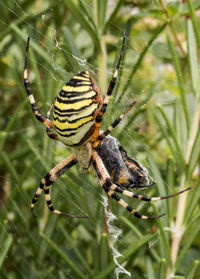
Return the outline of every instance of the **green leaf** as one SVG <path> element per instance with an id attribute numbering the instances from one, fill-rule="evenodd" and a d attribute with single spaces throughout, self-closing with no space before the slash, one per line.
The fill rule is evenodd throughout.
<path id="1" fill-rule="evenodd" d="M 40 233 L 40 235 L 52 248 L 65 262 L 69 265 L 76 274 L 77 276 L 77 278 L 85 279 L 88 278 L 82 272 L 82 270 L 78 269 L 78 268 L 77 264 L 74 263 L 69 256 L 60 249 L 56 243 L 45 235 L 46 234 Z"/>
<path id="2" fill-rule="evenodd" d="M 2 266 L 4 261 L 6 258 L 11 247 L 13 242 L 13 238 L 11 234 L 8 234 L 6 239 L 5 240 L 3 244 L 1 244 L 0 262 L 0 270 Z"/>
<path id="3" fill-rule="evenodd" d="M 153 44 L 152 49 L 154 56 L 159 59 L 169 59 L 167 60 L 171 59 L 171 54 L 169 48 L 167 44 L 162 42 L 158 42 Z"/>
<path id="4" fill-rule="evenodd" d="M 200 50 L 200 41 L 199 28 L 198 26 L 196 17 L 194 8 L 193 7 L 192 1 L 191 0 L 187 0 L 187 4 L 189 9 L 190 14 L 193 26 L 196 38 L 198 47 L 199 52 Z"/>
<path id="5" fill-rule="evenodd" d="M 190 233 L 188 237 L 187 236 L 187 240 L 182 247 L 182 248 L 179 253 L 177 259 L 175 266 L 176 266 L 176 269 L 178 269 L 184 257 L 187 253 L 193 242 L 198 233 L 199 233 L 200 229 L 200 223 L 196 223 L 194 227 L 194 224 L 192 224 L 192 230 L 190 230 Z"/>
<path id="6" fill-rule="evenodd" d="M 148 255 L 146 258 L 146 265 L 147 275 L 147 279 L 157 278 L 155 276 L 155 275 L 152 261 L 150 257 Z"/>
<path id="7" fill-rule="evenodd" d="M 185 216 L 185 223 L 187 224 L 191 221 L 192 215 L 196 208 L 198 203 L 199 203 L 200 197 L 200 182 L 196 185 L 195 189 L 191 189 L 190 191 L 191 191 L 190 197 L 187 205 L 187 210 Z"/>
<path id="8" fill-rule="evenodd" d="M 161 113 L 163 117 L 163 118 L 165 121 L 168 131 L 170 135 L 173 140 L 175 146 L 174 150 L 176 150 L 178 158 L 179 158 L 180 163 L 183 169 L 184 165 L 184 159 L 181 148 L 180 147 L 177 137 L 177 135 L 171 124 L 169 119 L 163 108 L 161 106 L 157 106 L 157 107 Z"/>
<path id="9" fill-rule="evenodd" d="M 166 272 L 167 268 L 166 261 L 165 259 L 162 259 L 160 263 L 159 272 L 159 278 L 161 279 L 166 278 Z"/>
<path id="10" fill-rule="evenodd" d="M 190 19 L 188 19 L 187 22 L 187 38 L 188 50 L 188 54 L 190 69 L 190 73 L 192 85 L 194 91 L 196 95 L 200 95 L 200 89 L 199 70 L 197 52 L 196 45 L 196 41 L 195 37 L 192 23 Z"/>
<path id="11" fill-rule="evenodd" d="M 163 218 L 164 219 L 165 217 L 162 218 L 158 218 L 157 221 L 158 226 L 160 231 L 160 235 L 162 239 L 159 243 L 161 254 L 161 256 L 166 258 L 168 263 L 172 269 L 172 263 L 170 249 L 170 248 L 166 232 L 165 231 Z M 161 259 L 160 266 L 161 274 L 163 274 L 164 270 L 164 266 L 166 265 L 166 261 L 164 264 L 163 259 Z M 154 209 L 155 215 L 157 215 L 158 217 L 159 213 L 158 210 L 155 204 L 152 201 L 152 206 Z M 170 218 L 168 216 L 168 212 L 164 212 L 166 213 L 166 218 Z M 162 278 L 161 276 L 160 278 Z"/>
<path id="12" fill-rule="evenodd" d="M 174 110 L 173 115 L 173 128 L 176 134 L 177 140 L 179 145 L 181 149 L 181 153 L 184 154 L 185 154 L 185 152 L 187 144 L 187 131 L 186 124 L 184 116 L 184 113 L 182 109 L 180 100 L 178 98 L 173 106 Z M 183 156 L 184 158 L 184 155 Z"/>
<path id="13" fill-rule="evenodd" d="M 120 216 L 120 221 L 124 222 L 129 228 L 130 229 L 139 237 L 142 237 L 142 233 L 138 230 L 136 226 L 124 216 Z"/>
<path id="14" fill-rule="evenodd" d="M 193 144 L 189 160 L 187 171 L 187 178 L 189 179 L 191 176 L 194 170 L 197 165 L 198 159 L 199 161 L 200 151 L 200 129 L 198 129 L 198 131 L 194 141 L 194 144 Z"/>
<path id="15" fill-rule="evenodd" d="M 132 79 L 134 75 L 142 63 L 143 60 L 146 54 L 150 47 L 156 39 L 165 28 L 168 24 L 168 22 L 165 23 L 155 30 L 154 34 L 150 40 L 147 43 L 143 50 L 140 54 L 138 58 L 136 63 L 132 69 L 131 73 L 130 73 L 128 78 L 126 84 L 123 89 L 122 91 L 124 94 L 129 87 Z"/>
<path id="16" fill-rule="evenodd" d="M 178 77 L 178 82 L 180 93 L 181 98 L 182 108 L 183 109 L 186 121 L 187 129 L 189 135 L 190 127 L 190 122 L 188 110 L 188 106 L 186 100 L 186 95 L 183 78 L 179 61 L 173 44 L 172 43 L 170 38 L 168 35 L 168 42 L 169 46 L 172 56 L 174 62 L 174 66 L 176 71 L 177 79 Z"/>
<path id="17" fill-rule="evenodd" d="M 159 127 L 163 135 L 163 137 L 167 142 L 171 152 L 171 154 L 174 158 L 179 167 L 180 170 L 183 170 L 183 162 L 180 151 L 178 154 L 174 145 L 171 140 L 171 137 L 168 131 L 161 121 L 159 115 L 158 117 L 157 113 L 152 110 L 153 115 L 155 120 Z"/>
<path id="18" fill-rule="evenodd" d="M 133 243 L 129 245 L 129 246 L 122 254 L 123 256 L 119 258 L 118 263 L 121 264 L 127 260 L 132 254 L 139 250 L 142 246 L 146 245 L 146 244 L 157 236 L 157 234 L 153 234 L 155 235 L 145 235 L 139 239 L 138 239 L 137 243 Z M 96 276 L 95 275 L 94 279 L 101 279 L 105 278 L 112 272 L 113 272 L 116 266 L 117 265 L 113 262 L 112 262 L 101 272 Z"/>
<path id="19" fill-rule="evenodd" d="M 63 26 L 62 28 L 63 34 L 64 39 L 68 46 L 68 48 L 71 54 L 79 58 L 81 58 L 81 55 L 74 40 L 73 36 L 70 30 L 67 26 Z"/>
<path id="20" fill-rule="evenodd" d="M 110 260 L 109 249 L 110 251 L 109 247 L 108 236 L 106 233 L 103 233 L 101 237 L 100 244 L 100 248 L 99 246 L 100 250 L 99 256 L 100 258 L 100 262 L 99 267 L 100 265 L 100 270 L 104 270 L 107 266 Z"/>
<path id="21" fill-rule="evenodd" d="M 191 266 L 188 272 L 187 273 L 186 277 L 184 278 L 187 279 L 194 279 L 195 273 L 199 265 L 199 261 L 197 260 L 195 260 L 193 264 Z"/>
<path id="22" fill-rule="evenodd" d="M 105 24 L 103 33 L 105 33 L 108 29 L 114 20 L 120 8 L 124 2 L 124 0 L 119 0 L 112 12 L 107 21 Z"/>
<path id="23" fill-rule="evenodd" d="M 84 267 L 87 271 L 87 272 L 91 273 L 91 271 L 89 265 L 84 257 L 82 256 L 81 251 L 79 251 L 74 242 L 69 234 L 63 227 L 64 226 L 60 226 L 60 229 L 63 234 L 65 237 L 66 241 L 70 243 L 70 247 L 72 248 L 76 255 L 79 260 Z"/>
<path id="24" fill-rule="evenodd" d="M 109 0 L 97 0 L 97 13 L 98 23 L 98 27 L 101 31 L 101 32 L 103 31 L 106 20 L 106 16 L 107 6 L 108 5 L 107 2 Z"/>
<path id="25" fill-rule="evenodd" d="M 87 18 L 86 19 L 83 13 L 82 13 L 76 4 L 74 4 L 74 1 L 70 0 L 65 0 L 64 2 L 67 7 L 70 11 L 72 16 L 81 24 L 82 28 L 84 28 L 88 33 L 91 37 L 98 51 L 99 49 L 100 51 L 100 41 L 98 37 L 98 35 L 96 31 Z"/>

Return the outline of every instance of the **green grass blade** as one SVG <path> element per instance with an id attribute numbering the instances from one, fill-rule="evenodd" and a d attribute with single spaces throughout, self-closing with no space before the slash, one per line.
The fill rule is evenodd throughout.
<path id="1" fill-rule="evenodd" d="M 195 210 L 197 205 L 198 205 L 200 198 L 200 182 L 196 185 L 195 189 L 192 189 L 189 191 L 193 194 L 190 194 L 190 198 L 187 205 L 187 210 L 185 216 L 185 223 L 188 224 L 191 219 L 192 215 Z"/>
<path id="2" fill-rule="evenodd" d="M 195 273 L 199 265 L 199 260 L 195 260 L 191 266 L 185 278 L 186 279 L 194 279 Z"/>
<path id="3" fill-rule="evenodd" d="M 159 272 L 159 279 L 167 278 L 166 277 L 166 273 L 167 269 L 166 260 L 164 259 L 162 259 L 160 263 Z"/>
<path id="4" fill-rule="evenodd" d="M 174 164 L 174 160 L 170 157 L 169 156 L 167 163 L 167 175 L 166 177 L 167 181 L 166 181 L 168 186 L 171 185 L 169 186 L 171 187 L 167 187 L 167 195 L 173 194 L 173 190 L 175 186 L 175 178 L 176 174 L 174 172 L 175 167 Z M 171 221 L 174 215 L 173 208 L 173 199 L 168 199 L 167 202 L 167 209 L 169 221 L 170 219 Z"/>
<path id="5" fill-rule="evenodd" d="M 8 234 L 6 239 L 5 239 L 4 243 L 1 244 L 1 248 L 0 261 L 0 270 L 1 268 L 3 263 L 6 258 L 9 251 L 11 247 L 13 242 L 13 238 L 11 234 Z"/>
<path id="6" fill-rule="evenodd" d="M 172 137 L 175 147 L 175 149 L 178 154 L 179 160 L 181 160 L 182 168 L 184 167 L 184 159 L 182 151 L 179 144 L 175 130 L 173 128 L 167 115 L 162 107 L 158 105 L 157 107 L 162 115 L 164 120 L 165 120 L 165 122 L 169 132 L 170 132 L 170 136 Z"/>
<path id="7" fill-rule="evenodd" d="M 2 150 L 7 138 L 9 131 L 13 130 L 12 129 L 19 117 L 19 113 L 24 109 L 26 104 L 28 101 L 28 99 L 27 99 L 23 101 L 16 110 L 12 116 L 5 129 L 5 130 L 0 132 L 0 150 Z"/>
<path id="8" fill-rule="evenodd" d="M 32 48 L 35 52 L 36 53 L 49 65 L 52 70 L 52 60 L 50 55 L 41 47 L 35 42 L 33 40 L 31 41 L 30 42 L 30 48 Z M 25 48 L 28 36 L 19 29 L 17 25 L 11 24 L 11 29 L 25 42 L 24 47 L 24 56 L 25 54 Z M 63 73 L 62 68 L 61 70 L 59 66 L 56 66 L 57 70 L 56 74 L 57 73 L 61 78 L 64 78 L 65 76 Z"/>
<path id="9" fill-rule="evenodd" d="M 180 170 L 183 170 L 183 162 L 184 161 L 180 160 L 179 152 L 178 154 L 174 145 L 171 140 L 171 138 L 169 134 L 167 129 L 165 127 L 161 121 L 159 115 L 158 117 L 157 113 L 152 110 L 153 115 L 156 122 L 163 135 L 163 138 L 166 140 L 169 147 L 171 151 L 171 155 L 175 158 L 175 160 L 178 165 Z"/>
<path id="10" fill-rule="evenodd" d="M 137 225 L 135 225 L 124 216 L 120 216 L 119 219 L 122 222 L 131 230 L 136 234 L 136 236 L 140 238 L 141 236 L 142 238 L 142 233 L 138 230 Z M 160 258 L 158 254 L 154 249 L 150 249 L 150 253 L 154 259 L 158 262 L 160 262 Z"/>
<path id="11" fill-rule="evenodd" d="M 184 278 L 186 277 L 182 276 L 176 275 L 178 276 L 173 276 L 169 278 L 171 279 L 186 279 Z"/>
<path id="12" fill-rule="evenodd" d="M 9 171 L 16 183 L 18 183 L 19 179 L 19 176 L 16 170 L 7 154 L 3 151 L 0 152 L 0 157 L 1 161 L 3 160 Z"/>
<path id="13" fill-rule="evenodd" d="M 66 254 L 59 248 L 55 242 L 54 242 L 44 234 L 42 233 L 40 233 L 41 237 L 47 242 L 58 255 L 69 265 L 76 274 L 77 276 L 77 278 L 85 279 L 89 278 L 84 275 L 83 275 L 82 271 L 78 269 L 77 265 L 69 258 L 67 254 Z"/>
<path id="14" fill-rule="evenodd" d="M 138 69 L 142 63 L 143 59 L 144 59 L 145 55 L 149 49 L 150 47 L 160 34 L 165 28 L 168 24 L 168 22 L 165 23 L 157 29 L 152 37 L 147 43 L 137 60 L 137 61 L 128 77 L 126 84 L 122 91 L 124 95 L 125 93 L 129 87 L 132 79 L 135 73 Z"/>
<path id="15" fill-rule="evenodd" d="M 109 250 L 110 252 L 108 236 L 106 233 L 103 233 L 101 237 L 99 251 L 100 249 L 99 256 L 99 262 L 100 270 L 104 270 L 110 261 L 110 257 L 109 257 L 110 255 Z"/>
<path id="16" fill-rule="evenodd" d="M 91 5 L 84 1 L 80 0 L 78 3 L 80 7 L 81 10 L 82 8 L 82 10 L 88 18 L 89 22 L 92 24 L 96 31 L 96 26 L 94 22 L 93 18 L 91 14 Z"/>
<path id="17" fill-rule="evenodd" d="M 142 247 L 148 243 L 148 242 L 152 240 L 156 237 L 157 237 L 157 234 L 151 235 L 147 234 L 149 235 L 145 235 L 138 240 L 137 243 L 132 243 L 122 254 L 123 256 L 119 258 L 118 263 L 121 264 L 127 260 L 131 255 L 137 251 Z M 94 279 L 103 279 L 107 276 L 112 272 L 113 272 L 116 266 L 117 265 L 113 262 L 112 262 L 101 272 L 96 276 L 95 275 Z"/>
<path id="18" fill-rule="evenodd" d="M 91 37 L 97 49 L 100 50 L 100 42 L 96 31 L 92 25 L 90 24 L 89 20 L 85 18 L 84 13 L 83 15 L 77 5 L 75 5 L 73 1 L 69 0 L 65 0 L 64 2 L 67 7 L 70 11 L 72 15 L 81 25 L 88 33 Z"/>
<path id="19" fill-rule="evenodd" d="M 28 154 L 29 154 L 30 151 L 28 147 L 23 147 L 25 148 L 21 148 L 20 150 L 13 151 L 12 153 L 8 154 L 7 155 L 10 161 L 17 160 L 19 160 Z M 0 160 L 0 166 L 1 168 L 4 164 L 4 161 Z"/>
<path id="20" fill-rule="evenodd" d="M 64 39 L 67 44 L 69 49 L 71 53 L 72 54 L 77 57 L 80 58 L 81 58 L 81 55 L 75 43 L 74 39 L 70 30 L 67 26 L 63 26 L 62 28 L 63 34 Z"/>
<path id="21" fill-rule="evenodd" d="M 161 253 L 163 255 L 161 256 L 166 258 L 168 263 L 169 263 L 170 267 L 172 267 L 172 263 L 170 249 L 169 243 L 167 237 L 167 235 L 164 228 L 164 224 L 162 220 L 166 217 L 164 217 L 162 218 L 157 219 L 157 223 L 159 228 L 161 237 L 162 237 L 162 241 L 159 242 Z M 152 206 L 156 215 L 159 215 L 158 208 L 157 210 L 156 203 L 155 205 L 152 201 Z M 164 263 L 162 263 L 163 258 L 162 260 L 161 258 L 161 264 L 163 270 Z M 168 212 L 165 212 L 167 216 L 166 218 L 168 218 Z M 160 278 L 162 278 L 161 276 Z M 165 278 L 164 276 L 163 278 Z"/>
<path id="22" fill-rule="evenodd" d="M 196 17 L 194 8 L 191 0 L 187 0 L 187 3 L 189 10 L 192 22 L 195 34 L 198 46 L 199 52 L 200 50 L 200 41 L 199 28 L 198 26 Z"/>
<path id="23" fill-rule="evenodd" d="M 110 26 L 114 20 L 120 8 L 124 2 L 124 0 L 119 0 L 112 12 L 105 24 L 103 33 L 105 33 Z"/>
<path id="24" fill-rule="evenodd" d="M 91 273 L 90 267 L 89 266 L 87 262 L 80 252 L 77 248 L 75 244 L 72 240 L 69 234 L 64 228 L 63 226 L 60 226 L 60 229 L 63 234 L 65 237 L 66 241 L 70 243 L 70 246 L 73 250 L 77 256 L 81 263 L 87 271 L 87 272 Z"/>
<path id="25" fill-rule="evenodd" d="M 187 143 L 187 131 L 185 119 L 183 109 L 182 111 L 180 99 L 178 99 L 173 106 L 173 123 L 172 121 L 173 128 L 176 134 L 177 139 L 183 154 L 184 154 L 186 149 Z"/>
<path id="26" fill-rule="evenodd" d="M 129 221 L 125 216 L 121 216 L 120 215 L 119 220 L 125 223 L 128 228 L 129 226 L 129 230 L 130 229 L 135 233 L 137 237 L 142 237 L 142 233 L 137 229 L 137 225 L 136 227 L 133 222 Z"/>
<path id="27" fill-rule="evenodd" d="M 184 257 L 187 253 L 195 238 L 198 234 L 200 230 L 200 223 L 196 223 L 194 227 L 194 224 L 192 224 L 192 230 L 190 230 L 190 233 L 187 238 L 187 242 L 185 242 L 180 251 L 178 255 L 177 260 L 175 265 L 176 269 L 178 269 Z"/>
<path id="28" fill-rule="evenodd" d="M 147 275 L 147 279 L 157 278 L 155 276 L 155 275 L 152 261 L 150 257 L 148 255 L 146 258 L 146 265 Z"/>
<path id="29" fill-rule="evenodd" d="M 40 279 L 44 279 L 49 278 L 55 269 L 55 266 L 49 266 L 51 267 L 47 267 L 40 275 Z"/>
<path id="30" fill-rule="evenodd" d="M 161 173 L 157 165 L 149 153 L 148 156 L 148 160 L 149 164 L 151 167 L 151 171 L 156 181 L 156 185 L 158 190 L 159 195 L 163 196 L 167 194 L 163 178 L 162 179 Z M 165 201 L 167 200 L 163 201 L 163 202 L 167 202 Z"/>
<path id="31" fill-rule="evenodd" d="M 187 36 L 188 52 L 188 56 L 190 68 L 190 73 L 192 86 L 194 91 L 196 95 L 200 95 L 200 91 L 199 90 L 200 86 L 199 73 L 198 59 L 197 55 L 196 42 L 192 23 L 190 19 L 188 19 L 187 22 Z"/>
<path id="32" fill-rule="evenodd" d="M 103 31 L 106 19 L 107 4 L 108 0 L 97 0 L 97 10 L 98 26 L 99 30 L 100 28 L 100 32 L 102 35 L 102 31 Z"/>
<path id="33" fill-rule="evenodd" d="M 33 41 L 31 41 L 30 44 L 31 46 L 30 47 L 38 54 L 49 64 L 51 62 L 51 58 L 45 50 L 41 48 L 38 44 Z M 16 25 L 12 24 L 11 23 L 11 28 L 26 44 L 28 35 L 24 34 L 26 33 L 21 32 L 21 31 Z M 25 54 L 25 46 L 27 45 L 24 45 L 24 56 Z"/>
<path id="34" fill-rule="evenodd" d="M 184 113 L 186 121 L 187 131 L 189 135 L 190 127 L 190 122 L 188 110 L 188 106 L 186 100 L 186 95 L 183 78 L 179 61 L 176 53 L 175 48 L 171 41 L 170 37 L 168 35 L 168 43 L 172 56 L 176 73 L 177 76 L 180 93 L 182 106 Z"/>
<path id="35" fill-rule="evenodd" d="M 52 8 L 53 10 L 55 6 L 59 5 L 62 1 L 63 0 L 60 0 L 50 5 L 42 11 L 38 13 L 30 14 L 27 13 L 19 18 L 15 20 L 12 20 L 10 25 L 4 27 L 2 32 L 0 32 L 0 41 L 2 41 L 2 40 L 12 29 L 12 25 L 17 26 L 18 26 L 19 29 L 23 24 L 24 23 L 26 23 L 26 25 L 31 24 L 32 24 L 36 21 L 42 16 L 45 14 L 46 15 L 52 12 Z"/>
<path id="36" fill-rule="evenodd" d="M 187 178 L 188 180 L 191 176 L 196 166 L 197 166 L 197 162 L 199 161 L 200 149 L 200 129 L 198 129 L 197 135 L 196 135 L 193 146 L 191 152 L 188 165 L 187 174 Z"/>
<path id="37" fill-rule="evenodd" d="M 40 77 L 40 73 L 39 71 L 38 64 L 36 62 L 35 56 L 33 51 L 30 47 L 29 54 L 30 67 L 34 73 L 35 77 L 35 82 L 37 83 L 37 87 L 38 89 L 39 95 L 42 101 L 45 101 L 45 96 L 46 98 L 45 94 L 42 84 Z"/>

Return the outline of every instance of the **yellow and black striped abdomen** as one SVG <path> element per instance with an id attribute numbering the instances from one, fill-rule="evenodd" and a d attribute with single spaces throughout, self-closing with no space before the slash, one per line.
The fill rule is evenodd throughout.
<path id="1" fill-rule="evenodd" d="M 87 140 L 92 135 L 93 131 L 94 124 L 94 120 L 102 104 L 102 97 L 100 92 L 95 82 L 91 77 L 87 71 L 84 71 L 75 76 L 68 82 L 66 84 L 59 93 L 56 99 L 54 106 L 53 121 L 60 141 L 67 145 L 73 146 L 81 144 Z"/>

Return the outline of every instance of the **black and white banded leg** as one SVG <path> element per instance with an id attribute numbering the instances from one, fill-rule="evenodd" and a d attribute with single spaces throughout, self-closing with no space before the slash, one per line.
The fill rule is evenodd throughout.
<path id="1" fill-rule="evenodd" d="M 147 216 L 143 215 L 138 212 L 128 204 L 114 192 L 119 187 L 114 184 L 113 184 L 112 180 L 109 175 L 100 157 L 96 151 L 94 150 L 93 149 L 92 156 L 92 163 L 95 169 L 99 179 L 100 183 L 102 187 L 109 197 L 110 197 L 116 200 L 120 205 L 126 209 L 133 215 L 138 218 L 143 219 L 156 219 L 161 217 L 165 215 L 166 214 L 162 214 L 157 216 Z"/>
<path id="2" fill-rule="evenodd" d="M 34 97 L 30 88 L 30 84 L 28 80 L 28 67 L 27 69 L 28 63 L 28 55 L 29 45 L 30 37 L 28 37 L 27 41 L 25 57 L 24 70 L 24 85 L 29 98 L 30 103 L 32 108 L 33 113 L 38 120 L 43 123 L 46 127 L 55 129 L 53 122 L 43 115 L 39 113 Z"/>
<path id="3" fill-rule="evenodd" d="M 40 185 L 35 194 L 32 200 L 31 206 L 31 210 L 34 216 L 33 210 L 36 203 L 42 191 L 44 190 L 46 202 L 49 210 L 54 213 L 60 215 L 62 215 L 73 218 L 87 218 L 87 216 L 78 216 L 62 212 L 54 208 L 51 201 L 50 193 L 49 189 L 50 185 L 54 183 L 65 171 L 73 166 L 78 162 L 74 154 L 72 154 L 61 162 L 48 173 L 41 181 Z"/>
<path id="4" fill-rule="evenodd" d="M 110 186 L 110 189 L 114 190 L 116 192 L 128 197 L 135 199 L 149 202 L 152 201 L 157 201 L 171 198 L 179 195 L 191 189 L 191 187 L 186 188 L 180 191 L 180 192 L 165 196 L 157 197 L 150 197 L 142 195 L 139 195 L 134 193 L 130 191 L 124 190 L 116 185 L 112 183 Z M 110 184 L 109 180 L 108 182 L 107 180 L 106 183 Z"/>
<path id="5" fill-rule="evenodd" d="M 51 128 L 47 126 L 46 129 L 46 133 L 48 136 L 50 138 L 54 140 L 58 140 L 58 135 L 51 132 Z M 57 97 L 58 96 L 54 97 L 53 101 L 47 113 L 47 116 L 46 116 L 48 120 L 50 117 L 51 111 L 53 107 Z"/>
<path id="6" fill-rule="evenodd" d="M 125 39 L 125 35 L 124 33 L 121 49 L 120 54 L 116 67 L 115 71 L 111 80 L 109 84 L 109 86 L 106 93 L 105 99 L 104 99 L 102 107 L 95 120 L 96 124 L 98 123 L 100 127 L 100 124 L 102 121 L 103 116 L 106 111 L 107 106 L 109 102 L 110 98 L 116 83 L 119 72 L 119 70 L 120 66 L 124 51 Z"/>
<path id="7" fill-rule="evenodd" d="M 96 148 L 106 136 L 110 134 L 111 132 L 121 121 L 129 111 L 137 101 L 135 99 L 126 109 L 119 117 L 115 119 L 113 123 L 108 127 L 108 129 L 99 135 L 97 140 L 94 142 L 93 147 L 94 148 Z"/>

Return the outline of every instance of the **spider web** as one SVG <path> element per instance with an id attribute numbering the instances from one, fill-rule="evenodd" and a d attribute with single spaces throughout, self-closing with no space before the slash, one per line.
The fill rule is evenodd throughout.
<path id="1" fill-rule="evenodd" d="M 34 127 L 34 131 L 28 127 L 23 128 L 20 123 L 15 122 L 13 129 L 9 133 L 9 137 L 21 137 L 23 141 L 30 147 L 37 160 L 33 165 L 30 158 L 25 158 L 23 163 L 26 169 L 36 177 L 33 181 L 28 180 L 29 175 L 23 174 L 28 181 L 20 180 L 20 173 L 13 178 L 13 172 L 12 168 L 7 171 L 8 176 L 2 176 L 2 185 L 5 185 L 5 193 L 11 187 L 15 193 L 9 197 L 8 203 L 11 203 L 15 214 L 10 210 L 10 206 L 6 204 L 4 209 L 9 225 L 1 222 L 1 229 L 3 233 L 9 235 L 12 243 L 8 248 L 9 250 L 18 241 L 22 240 L 26 234 L 28 244 L 22 246 L 22 260 L 25 266 L 29 266 L 29 260 L 34 259 L 34 264 L 42 268 L 43 267 L 44 253 L 47 253 L 48 257 L 59 271 L 58 278 L 66 278 L 65 273 L 70 278 L 74 278 L 66 270 L 47 249 L 47 244 L 42 246 L 43 247 L 40 255 L 30 249 L 40 247 L 41 243 L 40 233 L 46 233 L 50 239 L 52 235 L 51 226 L 58 227 L 65 237 L 62 227 L 67 223 L 67 230 L 71 231 L 75 236 L 77 232 L 73 230 L 74 224 L 65 219 L 61 220 L 55 216 L 51 216 L 48 221 L 47 215 L 47 211 L 41 209 L 41 197 L 37 204 L 40 210 L 36 210 L 38 217 L 35 222 L 35 227 L 34 231 L 30 232 L 30 225 L 27 220 L 29 218 L 26 210 L 21 210 L 15 197 L 19 200 L 22 205 L 28 210 L 31 198 L 30 193 L 33 193 L 33 183 L 37 189 L 37 184 L 43 177 L 46 172 L 46 168 L 49 170 L 63 159 L 63 155 L 65 147 L 60 144 L 50 143 L 50 152 L 45 148 L 48 143 L 44 141 L 43 147 L 39 143 L 39 138 L 37 142 L 31 141 L 31 137 L 36 133 L 40 134 L 44 127 L 38 123 Z M 27 28 L 36 36 L 31 38 L 31 42 L 42 45 L 44 49 L 51 57 L 51 68 L 41 62 L 37 56 L 31 58 L 29 64 L 29 69 L 35 62 L 42 70 L 42 72 L 48 72 L 50 76 L 48 81 L 42 82 L 41 86 L 46 88 L 51 79 L 56 80 L 58 91 L 66 81 L 65 76 L 69 79 L 73 74 L 64 69 L 63 61 L 60 59 L 64 54 L 73 60 L 77 68 L 77 72 L 87 68 L 97 80 L 97 76 L 98 68 L 92 64 L 85 58 L 78 57 L 69 52 L 60 44 L 54 24 L 52 25 L 54 37 L 46 37 L 46 42 L 41 42 L 37 40 L 37 36 L 38 31 L 33 24 L 28 21 L 24 20 L 24 33 Z M 64 179 L 60 179 L 51 192 L 53 203 L 57 209 L 57 201 L 61 200 L 70 209 L 83 214 L 87 215 L 87 209 L 82 206 L 84 202 L 76 191 L 76 188 L 66 187 Z M 120 234 L 123 238 L 123 233 L 112 224 L 116 217 L 110 210 L 107 210 L 107 201 L 104 196 L 103 201 L 104 209 L 108 218 L 107 223 L 110 236 L 109 244 L 113 255 L 113 259 L 117 266 L 115 270 L 117 279 L 120 273 L 125 276 L 131 276 L 124 266 L 120 265 L 117 259 L 121 254 L 118 249 L 118 245 L 124 245 L 119 238 Z M 79 179 L 79 187 L 83 187 L 89 201 L 96 198 L 99 205 L 102 201 L 101 190 L 99 186 L 92 188 L 91 183 L 98 185 L 97 179 L 92 175 L 87 179 L 81 175 Z M 18 20 L 23 17 L 27 17 L 28 13 L 23 7 L 22 1 L 11 1 L 13 5 L 7 6 L 2 2 L 0 5 L 2 9 L 8 9 L 13 16 Z M 23 278 L 27 278 L 27 274 L 11 259 L 7 259 L 7 269 L 15 269 L 17 273 Z M 80 269 L 87 274 L 87 269 L 78 260 L 72 251 L 72 244 L 68 243 L 71 248 L 66 252 L 70 258 L 74 260 Z M 130 150 L 136 143 L 129 130 L 126 130 L 123 136 L 130 145 Z M 45 22 L 45 18 L 49 16 L 58 7 L 55 5 L 50 12 L 40 15 L 43 21 L 43 25 L 44 29 L 48 27 Z M 78 232 L 82 234 L 81 238 L 86 241 L 88 237 L 83 225 L 77 226 L 76 222 L 76 228 L 78 228 Z M 120 108 L 122 112 L 129 102 L 129 97 L 125 97 L 121 99 Z M 90 218 L 87 221 L 92 229 L 97 226 L 95 220 Z M 105 76 L 111 77 L 115 67 L 112 61 L 113 67 L 106 71 Z M 46 100 L 46 107 L 41 109 L 41 113 L 45 114 L 50 104 L 50 100 Z M 109 123 L 112 116 L 108 109 L 107 116 L 108 121 L 104 121 L 104 128 Z M 50 272 L 48 275 L 48 267 L 45 262 L 44 272 L 47 274 L 45 278 L 52 278 Z M 30 74 L 30 82 L 35 80 L 35 75 L 32 67 Z M 78 172 L 73 169 L 68 173 L 73 177 L 77 176 Z M 37 156 L 43 157 L 48 167 L 45 167 Z M 113 26 L 123 34 L 123 30 L 114 22 Z M 87 6 L 91 10 L 91 2 L 83 1 Z M 146 94 L 145 85 L 140 98 Z M 128 72 L 128 68 L 122 66 L 123 71 Z M 113 1 L 109 1 L 111 11 L 112 9 Z M 8 22 L 2 21 L 3 25 L 8 26 Z M 42 171 L 37 165 L 39 162 L 42 166 Z M 77 43 L 85 36 L 88 35 L 84 33 Z M 123 122 L 118 131 L 123 130 Z M 68 178 L 68 183 L 73 183 L 72 179 Z M 34 95 L 38 104 L 38 100 L 34 90 Z M 127 45 L 132 43 L 127 38 Z M 44 212 L 42 218 L 40 215 L 41 210 Z M 67 154 L 72 153 L 69 147 Z M 116 98 L 120 98 L 119 90 Z M 14 238 L 10 231 L 14 231 Z M 131 53 L 134 57 L 134 52 L 130 50 Z M 21 75 L 24 74 L 21 67 Z M 68 198 L 68 194 L 74 199 Z M 24 182 L 20 186 L 20 181 Z M 3 254 L 4 249 L 0 249 Z M 135 46 L 131 45 L 132 49 Z M 2 57 L 5 54 L 1 53 Z M 139 209 L 143 206 L 138 206 Z M 120 212 L 124 209 L 119 209 Z M 123 79 L 121 81 L 123 86 Z M 146 164 L 148 168 L 148 162 Z"/>

